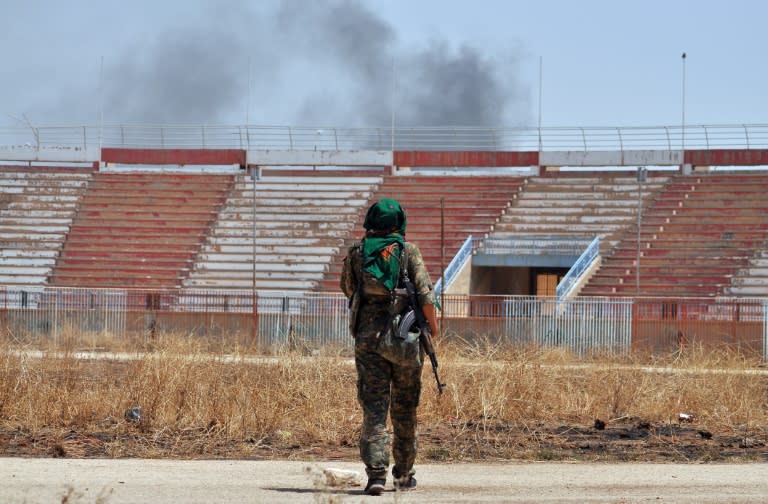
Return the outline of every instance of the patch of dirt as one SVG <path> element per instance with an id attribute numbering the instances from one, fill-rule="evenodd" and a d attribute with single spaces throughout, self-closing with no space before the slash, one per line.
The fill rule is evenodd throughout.
<path id="1" fill-rule="evenodd" d="M 746 430 L 713 431 L 699 427 L 694 423 L 656 424 L 638 419 L 626 419 L 606 424 L 596 421 L 594 425 L 513 425 L 487 420 L 479 422 L 453 423 L 420 429 L 419 459 L 424 462 L 521 460 L 538 461 L 705 462 L 768 462 L 768 432 L 765 427 Z M 326 445 L 283 438 L 278 433 L 266 438 L 227 439 L 217 427 L 179 432 L 144 432 L 141 426 L 117 421 L 114 426 L 89 432 L 45 430 L 30 432 L 19 430 L 0 430 L 0 455 L 24 457 L 108 458 L 245 459 L 268 460 L 358 460 L 358 450 L 355 442 L 347 440 L 338 445 Z"/>
<path id="2" fill-rule="evenodd" d="M 462 450 L 461 458 L 472 460 L 514 459 L 544 461 L 620 461 L 665 462 L 723 462 L 768 461 L 768 431 L 764 428 L 747 431 L 725 431 L 717 432 L 698 427 L 694 424 L 657 424 L 637 419 L 626 419 L 605 425 L 601 420 L 591 426 L 575 425 L 543 425 L 516 427 L 488 422 L 473 429 L 466 428 L 461 432 L 424 432 L 421 437 L 429 439 L 426 450 L 434 458 L 450 458 L 450 452 L 440 438 L 450 439 L 455 447 Z"/>

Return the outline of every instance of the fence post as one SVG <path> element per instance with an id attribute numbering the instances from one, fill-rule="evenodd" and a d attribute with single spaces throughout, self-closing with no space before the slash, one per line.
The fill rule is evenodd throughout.
<path id="1" fill-rule="evenodd" d="M 768 362 L 768 300 L 763 301 L 763 358 L 764 362 Z"/>
<path id="2" fill-rule="evenodd" d="M 251 341 L 256 350 L 258 351 L 260 347 L 259 340 L 259 332 L 258 297 L 258 293 L 254 284 L 252 291 L 252 310 L 251 317 L 252 323 L 252 337 Z"/>
<path id="3" fill-rule="evenodd" d="M 746 144 L 747 149 L 750 149 L 750 144 L 749 133 L 747 125 L 744 125 L 743 127 L 745 132 L 745 136 Z"/>
<path id="4" fill-rule="evenodd" d="M 629 305 L 629 310 L 630 324 L 628 348 L 629 353 L 635 350 L 636 346 L 638 327 L 637 313 L 638 313 L 637 303 L 637 299 L 632 299 Z"/>
<path id="5" fill-rule="evenodd" d="M 56 289 L 55 294 L 54 310 L 53 325 L 53 331 L 54 347 L 58 349 L 58 321 L 59 301 L 59 297 L 60 291 Z"/>

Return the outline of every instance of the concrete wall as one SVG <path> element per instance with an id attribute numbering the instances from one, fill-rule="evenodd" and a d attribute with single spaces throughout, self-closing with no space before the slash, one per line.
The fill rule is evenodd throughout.
<path id="1" fill-rule="evenodd" d="M 301 166 L 305 165 L 316 166 L 391 166 L 393 161 L 393 153 L 389 151 L 337 151 L 319 150 L 315 151 L 303 150 L 249 150 L 246 154 L 247 164 L 252 165 L 260 165 Z"/>
<path id="2" fill-rule="evenodd" d="M 142 149 L 120 148 L 103 148 L 101 154 L 101 161 L 105 163 L 157 165 L 245 165 L 245 152 L 238 149 Z"/>
<path id="3" fill-rule="evenodd" d="M 466 295 L 470 293 L 472 269 L 472 259 L 467 260 L 451 284 L 446 289 L 445 293 L 447 294 Z"/>
<path id="4" fill-rule="evenodd" d="M 712 149 L 710 150 L 687 150 L 685 153 L 685 163 L 695 166 L 753 166 L 768 165 L 768 150 L 764 149 Z"/>
<path id="5" fill-rule="evenodd" d="M 540 156 L 540 162 L 542 166 L 573 166 L 584 167 L 649 165 L 654 166 L 680 166 L 683 161 L 683 152 L 678 150 L 638 150 L 634 151 L 570 151 L 542 152 Z"/>
<path id="6" fill-rule="evenodd" d="M 525 167 L 539 164 L 539 152 L 523 151 L 519 152 L 515 151 L 395 151 L 394 156 L 394 164 L 398 166 L 419 167 L 449 167 L 453 166 L 470 167 Z"/>
<path id="7" fill-rule="evenodd" d="M 98 148 L 57 147 L 42 147 L 38 149 L 30 146 L 0 146 L 0 161 L 38 162 L 85 163 L 94 163 L 100 161 L 100 152 Z"/>
<path id="8" fill-rule="evenodd" d="M 505 167 L 562 166 L 592 167 L 633 166 L 681 166 L 685 164 L 695 166 L 757 166 L 768 165 L 768 149 L 738 149 L 678 150 L 552 151 L 415 151 L 321 150 L 261 150 L 190 148 L 177 149 L 163 148 L 126 148 L 104 147 L 101 151 L 96 147 L 39 147 L 26 144 L 0 146 L 0 161 L 49 162 L 71 162 L 141 164 L 212 165 L 242 165 L 246 163 L 259 165 L 376 166 L 497 168 Z"/>

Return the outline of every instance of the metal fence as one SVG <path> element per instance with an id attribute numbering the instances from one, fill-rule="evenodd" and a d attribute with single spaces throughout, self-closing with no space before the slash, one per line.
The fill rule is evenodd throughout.
<path id="1" fill-rule="evenodd" d="M 760 124 L 738 125 L 698 125 L 633 127 L 578 127 L 514 128 L 450 127 L 394 127 L 345 128 L 321 126 L 292 126 L 153 124 L 126 124 L 43 126 L 28 125 L 24 127 L 0 127 L 0 145 L 28 146 L 33 148 L 90 148 L 103 147 L 283 149 L 288 150 L 452 150 L 503 151 L 599 151 L 703 149 L 745 148 L 768 148 L 768 125 Z"/>
<path id="2" fill-rule="evenodd" d="M 200 338 L 233 340 L 266 351 L 289 347 L 318 348 L 326 346 L 351 347 L 352 341 L 349 335 L 347 301 L 340 293 L 295 293 L 207 290 L 144 291 L 140 290 L 47 288 L 33 289 L 0 288 L 0 337 L 22 342 L 47 342 L 56 346 L 95 345 L 110 341 L 143 341 L 165 334 L 179 334 Z M 443 300 L 444 337 L 486 344 L 536 345 L 561 347 L 580 355 L 596 352 L 619 354 L 635 351 L 654 352 L 676 351 L 691 345 L 726 346 L 754 356 L 767 357 L 768 329 L 768 300 L 732 298 L 671 299 L 631 298 L 576 298 L 562 301 L 553 297 L 444 295 Z"/>

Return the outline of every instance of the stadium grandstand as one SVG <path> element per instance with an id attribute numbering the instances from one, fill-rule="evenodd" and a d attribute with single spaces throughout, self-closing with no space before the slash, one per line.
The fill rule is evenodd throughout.
<path id="1" fill-rule="evenodd" d="M 747 345 L 765 355 L 765 305 L 768 298 L 768 198 L 768 127 L 721 127 L 637 128 L 510 130 L 431 128 L 402 130 L 224 127 L 111 126 L 107 128 L 37 129 L 34 144 L 12 140 L 0 147 L 0 307 L 26 309 L 45 306 L 53 292 L 109 292 L 113 303 L 158 311 L 264 311 L 302 314 L 311 299 L 337 302 L 341 263 L 348 246 L 358 239 L 366 208 L 380 197 L 398 198 L 409 215 L 408 239 L 419 243 L 432 278 L 446 299 L 443 316 L 451 318 L 458 333 L 469 318 L 515 319 L 532 311 L 558 314 L 557 303 L 607 303 L 638 318 L 643 303 L 657 303 L 660 321 L 672 310 L 680 320 L 699 320 L 735 310 L 751 323 Z M 560 327 L 522 330 L 504 324 L 494 330 L 506 338 L 512 332 L 538 333 L 537 341 L 561 343 L 569 338 Z M 653 335 L 640 335 L 634 326 L 630 344 L 661 345 Z M 686 299 L 697 308 L 679 308 Z"/>

